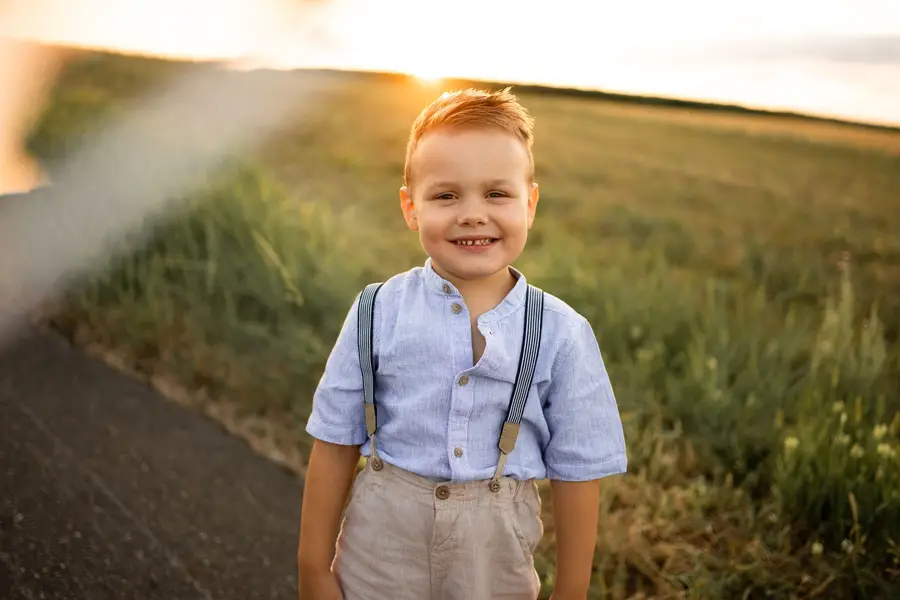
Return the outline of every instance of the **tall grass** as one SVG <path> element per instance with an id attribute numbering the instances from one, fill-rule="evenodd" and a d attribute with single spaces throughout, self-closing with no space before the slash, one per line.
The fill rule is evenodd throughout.
<path id="1" fill-rule="evenodd" d="M 899 322 L 884 302 L 898 246 L 880 227 L 900 218 L 883 206 L 899 176 L 881 170 L 900 166 L 890 141 L 882 150 L 783 137 L 772 140 L 769 128 L 754 138 L 754 120 L 742 121 L 750 133 L 699 125 L 678 113 L 630 113 L 628 108 L 534 97 L 535 113 L 547 123 L 544 196 L 528 249 L 518 263 L 532 281 L 567 301 L 593 323 L 612 377 L 626 429 L 631 473 L 604 483 L 593 597 L 636 598 L 800 597 L 885 598 L 900 586 L 897 526 L 900 509 L 900 350 L 891 335 Z M 55 320 L 66 331 L 83 330 L 146 371 L 164 373 L 215 398 L 237 399 L 248 412 L 295 423 L 300 446 L 313 388 L 351 300 L 362 286 L 422 262 L 416 238 L 400 229 L 390 174 L 396 165 L 379 146 L 360 142 L 385 137 L 384 148 L 402 147 L 402 131 L 378 128 L 380 122 L 406 119 L 406 109 L 378 102 L 396 97 L 395 85 L 360 84 L 384 119 L 366 115 L 367 130 L 345 122 L 362 117 L 350 98 L 338 98 L 343 122 L 361 145 L 326 140 L 333 132 L 328 118 L 297 134 L 306 143 L 299 148 L 279 139 L 269 152 L 279 160 L 230 168 L 154 231 L 146 247 L 117 258 L 104 273 L 73 292 Z M 853 173 L 873 173 L 864 203 L 845 203 L 811 178 L 818 164 L 841 169 L 842 190 L 863 189 Z M 838 262 L 830 245 L 837 227 L 829 215 L 855 220 L 853 255 Z M 547 533 L 537 564 L 549 594 L 554 578 L 551 497 L 546 496 Z M 771 193 L 788 202 L 784 189 L 809 193 L 780 211 L 800 215 L 809 200 L 819 207 L 800 222 L 772 212 Z M 693 150 L 693 161 L 669 150 L 654 155 L 639 150 L 650 136 L 661 140 L 657 147 L 674 149 L 673 128 Z M 390 183 L 367 196 L 337 175 L 348 171 L 360 180 Z M 318 175 L 296 184 L 298 157 L 319 162 Z M 765 152 L 783 153 L 786 144 L 796 155 L 791 169 L 768 162 Z M 594 131 L 561 133 L 571 122 L 591 123 Z M 612 130 L 621 141 L 616 158 L 605 143 Z M 877 257 L 858 252 L 866 243 L 879 246 Z M 611 190 L 630 199 L 618 204 L 604 198 Z M 647 163 L 655 161 L 656 180 L 645 179 Z"/>

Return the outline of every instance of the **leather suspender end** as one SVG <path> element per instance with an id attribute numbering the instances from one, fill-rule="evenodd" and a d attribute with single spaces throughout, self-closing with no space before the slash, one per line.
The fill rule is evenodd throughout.
<path id="1" fill-rule="evenodd" d="M 498 444 L 500 451 L 505 454 L 509 454 L 514 449 L 518 435 L 520 426 L 514 423 L 505 422 L 502 429 Z"/>
<path id="2" fill-rule="evenodd" d="M 375 433 L 376 429 L 376 423 L 375 404 L 365 404 L 365 413 L 366 427 L 368 435 L 371 436 Z"/>

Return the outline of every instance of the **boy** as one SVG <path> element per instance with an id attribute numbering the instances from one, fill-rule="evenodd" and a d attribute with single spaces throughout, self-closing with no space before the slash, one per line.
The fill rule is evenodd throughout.
<path id="1" fill-rule="evenodd" d="M 599 478 L 626 471 L 625 441 L 615 399 L 590 323 L 563 302 L 528 285 L 523 274 L 510 266 L 523 251 L 539 198 L 534 176 L 532 119 L 509 90 L 493 93 L 471 90 L 445 94 L 423 110 L 412 126 L 400 199 L 403 216 L 428 256 L 424 265 L 390 278 L 365 302 L 355 299 L 317 389 L 307 430 L 315 439 L 306 477 L 298 553 L 302 600 L 448 600 L 535 599 L 541 589 L 532 556 L 543 534 L 536 479 L 550 478 L 554 502 L 558 568 L 554 600 L 587 597 L 598 525 Z M 374 377 L 374 402 L 363 387 L 370 358 Z M 353 480 L 360 454 L 368 457 L 365 470 Z M 375 405 L 378 419 L 367 422 Z"/>

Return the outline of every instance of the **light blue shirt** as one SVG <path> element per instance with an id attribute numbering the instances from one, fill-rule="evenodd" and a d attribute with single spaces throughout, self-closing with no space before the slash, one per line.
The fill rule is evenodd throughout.
<path id="1" fill-rule="evenodd" d="M 518 282 L 501 303 L 478 318 L 477 326 L 487 342 L 482 358 L 473 366 L 470 314 L 460 293 L 434 271 L 429 258 L 424 264 L 386 280 L 375 300 L 373 340 L 378 426 L 375 436 L 377 452 L 385 462 L 425 477 L 443 481 L 488 480 L 494 473 L 499 455 L 498 438 L 506 416 L 519 362 L 524 323 L 525 277 L 513 268 Z M 504 475 L 518 479 L 590 480 L 625 472 L 627 463 L 623 430 L 611 384 L 592 328 L 585 318 L 551 293 L 545 293 L 542 342 L 515 449 L 510 453 Z M 357 350 L 357 296 L 339 334 L 314 396 L 313 409 L 305 430 L 315 438 L 340 445 L 359 445 L 362 456 L 369 456 L 360 365 Z"/>

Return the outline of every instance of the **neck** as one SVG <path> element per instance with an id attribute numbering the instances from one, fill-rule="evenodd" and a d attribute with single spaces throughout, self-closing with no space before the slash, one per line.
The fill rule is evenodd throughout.
<path id="1" fill-rule="evenodd" d="M 517 280 L 508 266 L 488 276 L 475 279 L 460 277 L 446 271 L 438 265 L 432 262 L 433 267 L 436 273 L 454 285 L 466 301 L 468 303 L 475 301 L 479 303 L 488 300 L 496 303 L 506 296 L 515 286 Z"/>

